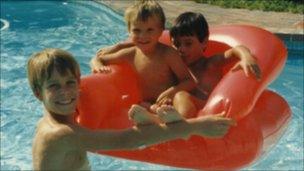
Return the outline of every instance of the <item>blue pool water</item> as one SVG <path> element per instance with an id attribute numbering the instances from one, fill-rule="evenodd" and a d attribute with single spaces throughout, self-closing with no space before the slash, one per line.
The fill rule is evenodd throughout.
<path id="1" fill-rule="evenodd" d="M 89 65 L 89 61 L 96 51 L 101 47 L 112 44 L 125 39 L 127 36 L 126 28 L 122 17 L 104 6 L 88 1 L 80 1 L 74 2 L 66 1 L 1 1 L 1 27 L 5 26 L 2 21 L 9 21 L 9 27 L 1 31 L 1 152 L 1 170 L 32 170 L 32 159 L 31 155 L 32 139 L 34 134 L 36 123 L 42 115 L 42 106 L 34 97 L 28 85 L 26 74 L 26 65 L 28 57 L 33 53 L 42 49 L 51 47 L 65 49 L 75 55 L 81 66 L 82 74 L 86 75 L 90 73 Z M 270 85 L 270 89 L 274 90 L 280 94 L 287 100 L 291 107 L 293 114 L 292 120 L 288 129 L 284 136 L 273 149 L 272 151 L 263 157 L 254 164 L 243 170 L 303 170 L 303 94 L 303 58 L 303 45 L 296 45 L 292 42 L 286 42 L 289 48 L 290 53 L 286 66 L 278 79 Z M 177 168 L 131 161 L 108 157 L 89 153 L 89 159 L 93 170 L 171 170 Z"/>

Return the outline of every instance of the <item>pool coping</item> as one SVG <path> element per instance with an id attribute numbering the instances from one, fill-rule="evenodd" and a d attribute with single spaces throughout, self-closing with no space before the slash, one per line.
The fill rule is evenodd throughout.
<path id="1" fill-rule="evenodd" d="M 294 34 L 278 33 L 273 33 L 276 35 L 281 39 L 283 40 L 292 41 L 302 41 L 303 43 L 304 39 L 304 35 L 302 34 Z"/>
<path id="2" fill-rule="evenodd" d="M 197 12 L 202 12 L 205 16 L 208 21 L 210 26 L 217 25 L 234 24 L 238 24 L 242 23 L 257 26 L 269 31 L 277 35 L 280 39 L 290 41 L 304 41 L 304 16 L 300 14 L 296 14 L 283 12 L 275 12 L 253 11 L 241 9 L 230 9 L 222 8 L 217 6 L 204 4 L 196 3 L 192 1 L 158 1 L 163 8 L 166 14 L 167 21 L 166 25 L 171 26 L 174 20 L 177 15 L 176 13 L 176 9 L 179 9 L 180 13 L 187 10 Z M 117 13 L 123 16 L 124 11 L 128 6 L 134 2 L 134 0 L 92 0 L 102 4 L 110 8 Z M 223 20 L 219 20 L 219 13 L 224 14 L 231 14 Z M 294 24 L 287 23 L 283 20 L 287 18 L 297 18 L 293 20 Z M 262 18 L 263 22 L 258 20 L 265 15 L 270 17 L 266 18 Z M 245 16 L 239 19 L 239 15 L 243 15 Z M 205 10 L 206 12 L 207 15 L 205 15 Z M 217 11 L 216 13 L 213 11 Z M 297 24 L 298 26 L 294 26 Z M 273 20 L 276 19 L 276 21 Z"/>

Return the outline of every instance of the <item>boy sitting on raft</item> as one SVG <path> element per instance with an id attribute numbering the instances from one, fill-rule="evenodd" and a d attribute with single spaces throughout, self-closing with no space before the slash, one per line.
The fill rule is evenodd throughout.
<path id="1" fill-rule="evenodd" d="M 132 65 L 139 75 L 140 84 L 142 87 L 143 93 L 142 91 L 143 100 L 146 102 L 144 106 L 149 109 L 150 104 L 154 104 L 156 102 L 162 104 L 169 99 L 173 99 L 175 93 L 182 90 L 187 91 L 192 89 L 195 87 L 195 83 L 188 69 L 177 52 L 174 48 L 161 43 L 158 41 L 160 36 L 161 36 L 165 26 L 165 15 L 160 5 L 155 1 L 145 0 L 147 1 L 139 1 L 134 5 L 128 8 L 125 13 L 125 17 L 128 27 L 130 38 L 132 42 L 119 44 L 103 49 L 91 61 L 92 72 L 101 72 L 109 70 L 103 66 L 125 61 Z"/>
<path id="2" fill-rule="evenodd" d="M 28 78 L 30 86 L 35 96 L 43 103 L 45 111 L 43 116 L 37 125 L 32 151 L 33 157 L 33 170 L 90 170 L 87 157 L 86 151 L 126 149 L 136 149 L 140 147 L 154 144 L 177 138 L 187 138 L 191 135 L 197 135 L 209 137 L 221 137 L 226 133 L 231 124 L 235 124 L 230 120 L 222 117 L 222 115 L 217 115 L 186 120 L 165 125 L 154 123 L 148 125 L 119 130 L 89 130 L 78 125 L 75 121 L 76 106 L 79 94 L 80 72 L 79 66 L 70 53 L 59 49 L 46 49 L 31 56 L 28 62 Z M 134 105 L 129 112 L 135 118 L 139 115 L 145 115 L 141 113 L 141 107 Z M 167 112 L 174 111 L 173 107 L 161 106 L 158 112 Z"/>
<path id="3" fill-rule="evenodd" d="M 206 58 L 202 54 L 206 48 L 209 36 L 209 31 L 208 24 L 203 15 L 199 13 L 186 12 L 178 16 L 173 27 L 171 28 L 170 33 L 171 39 L 175 47 L 179 52 L 183 60 L 187 65 L 198 81 L 197 87 L 189 93 L 185 91 L 178 92 L 174 98 L 173 103 L 174 106 L 180 114 L 186 118 L 194 117 L 198 110 L 203 108 L 207 98 L 215 86 L 220 80 L 222 76 L 220 69 L 227 61 L 234 57 L 236 57 L 240 59 L 231 70 L 235 70 L 242 68 L 247 76 L 249 76 L 250 72 L 259 80 L 261 76 L 261 73 L 256 61 L 249 51 L 249 49 L 241 45 L 226 50 L 223 54 L 219 54 Z"/>

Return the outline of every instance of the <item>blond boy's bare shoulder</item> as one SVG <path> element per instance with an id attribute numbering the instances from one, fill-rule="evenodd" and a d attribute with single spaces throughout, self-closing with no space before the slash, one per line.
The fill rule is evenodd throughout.
<path id="1" fill-rule="evenodd" d="M 67 141 L 65 140 L 70 139 L 73 137 L 74 131 L 72 127 L 68 125 L 63 124 L 53 125 L 49 125 L 48 123 L 44 123 L 42 122 L 44 121 L 40 122 L 36 132 L 38 137 L 36 138 L 42 139 L 45 141 L 43 142 L 52 143 L 60 143 L 62 140 Z"/>
<path id="2" fill-rule="evenodd" d="M 176 52 L 178 51 L 171 46 L 166 44 L 160 43 L 158 44 L 161 50 L 168 52 Z"/>
<path id="3" fill-rule="evenodd" d="M 136 52 L 136 47 L 134 46 L 130 47 L 129 47 L 121 49 L 118 53 L 120 54 L 118 55 L 126 58 L 130 58 L 134 57 L 134 56 Z"/>
<path id="4" fill-rule="evenodd" d="M 42 170 L 46 169 L 47 170 L 51 168 L 62 168 L 62 167 L 59 161 L 61 161 L 65 159 L 67 152 L 77 150 L 77 142 L 73 135 L 73 130 L 68 125 L 62 124 L 51 125 L 47 122 L 43 124 L 43 121 L 37 129 L 33 147 L 34 168 L 40 168 L 36 170 Z M 53 161 L 51 163 L 48 161 Z"/>
<path id="5" fill-rule="evenodd" d="M 136 47 L 134 46 L 130 47 L 128 47 L 121 49 L 122 51 L 130 53 L 130 52 L 134 52 L 136 49 Z"/>
<path id="6" fill-rule="evenodd" d="M 161 52 L 166 58 L 169 57 L 169 58 L 172 57 L 177 56 L 179 55 L 177 50 L 175 49 L 171 46 L 165 44 L 159 43 L 160 48 Z"/>

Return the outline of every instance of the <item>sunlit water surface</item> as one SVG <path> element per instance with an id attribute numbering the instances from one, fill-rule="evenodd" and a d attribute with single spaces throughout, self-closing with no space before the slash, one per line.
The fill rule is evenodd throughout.
<path id="1" fill-rule="evenodd" d="M 62 48 L 72 53 L 81 65 L 82 75 L 86 75 L 90 73 L 89 66 L 89 60 L 100 47 L 113 44 L 125 39 L 127 36 L 126 27 L 122 17 L 105 7 L 96 3 L 87 1 L 68 2 L 62 1 L 1 1 L 1 37 L 1 170 L 32 170 L 32 159 L 31 155 L 32 139 L 34 134 L 36 123 L 42 115 L 42 106 L 34 97 L 28 85 L 26 74 L 26 64 L 29 57 L 33 52 L 39 51 L 45 48 Z M 243 170 L 303 170 L 303 52 L 302 57 L 298 57 L 299 53 L 293 56 L 289 56 L 286 66 L 283 72 L 275 82 L 271 84 L 270 88 L 280 94 L 287 100 L 291 107 L 293 114 L 292 120 L 288 129 L 285 134 L 272 151 L 263 157 L 254 164 Z M 93 170 L 171 170 L 176 168 L 120 159 L 89 153 L 89 159 Z M 295 47 L 303 51 L 303 45 Z M 291 45 L 289 51 L 293 51 L 293 45 Z"/>

